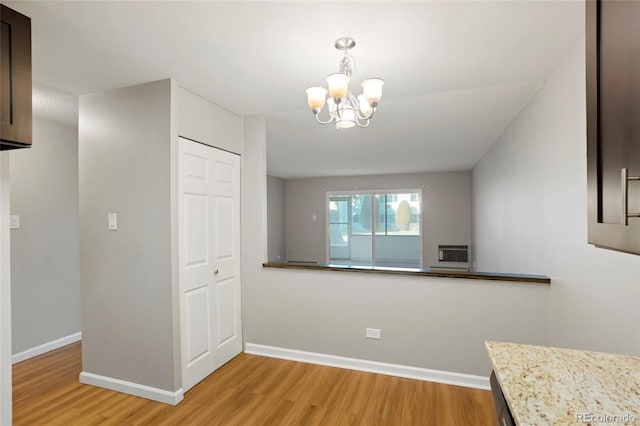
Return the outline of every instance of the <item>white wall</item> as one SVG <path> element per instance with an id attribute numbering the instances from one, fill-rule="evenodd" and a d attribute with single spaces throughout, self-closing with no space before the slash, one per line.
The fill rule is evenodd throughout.
<path id="1" fill-rule="evenodd" d="M 12 416 L 11 332 L 11 285 L 10 262 L 9 227 L 9 152 L 0 152 L 0 425 L 10 425 Z"/>
<path id="2" fill-rule="evenodd" d="M 584 38 L 580 38 L 527 105 L 473 170 L 474 220 L 474 240 L 478 269 L 522 273 L 540 273 L 548 275 L 552 280 L 549 297 L 549 341 L 550 345 L 611 352 L 640 353 L 640 257 L 597 248 L 587 244 L 586 120 Z"/>
<path id="3" fill-rule="evenodd" d="M 172 96 L 172 106 L 177 118 L 177 130 L 180 136 L 227 151 L 242 155 L 242 122 L 239 116 L 196 94 L 181 86 L 175 85 Z"/>
<path id="4" fill-rule="evenodd" d="M 490 369 L 482 341 L 491 339 L 537 344 L 547 344 L 548 290 L 547 285 L 459 279 L 380 275 L 359 273 L 276 269 L 261 267 L 267 258 L 266 145 L 265 119 L 259 116 L 245 117 L 245 141 L 243 161 L 243 282 L 245 334 L 247 342 L 266 345 L 427 368 L 488 376 Z M 373 340 L 364 338 L 366 327 L 382 328 L 382 340 Z"/>
<path id="5" fill-rule="evenodd" d="M 12 349 L 15 354 L 81 331 L 78 201 L 78 128 L 55 123 L 34 117 L 33 124 L 33 148 L 12 151 L 10 157 L 11 179 L 11 214 L 20 215 L 20 229 L 11 231 L 12 339 Z"/>

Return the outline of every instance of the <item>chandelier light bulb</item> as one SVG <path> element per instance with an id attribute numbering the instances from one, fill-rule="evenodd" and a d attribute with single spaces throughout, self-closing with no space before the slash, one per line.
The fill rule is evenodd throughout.
<path id="1" fill-rule="evenodd" d="M 363 94 L 362 94 L 358 96 L 358 101 L 360 110 L 364 116 L 368 118 L 369 117 L 373 114 L 373 109 L 368 100 Z"/>
<path id="2" fill-rule="evenodd" d="M 327 91 L 324 87 L 311 87 L 306 89 L 308 104 L 311 109 L 315 112 L 316 110 L 319 111 L 324 107 Z"/>
<path id="3" fill-rule="evenodd" d="M 362 82 L 363 94 L 372 106 L 375 107 L 381 98 L 382 94 L 382 88 L 384 84 L 384 80 L 377 78 L 370 78 Z"/>
<path id="4" fill-rule="evenodd" d="M 329 94 L 332 98 L 341 99 L 347 95 L 350 78 L 348 75 L 341 73 L 334 73 L 327 76 L 327 81 L 329 89 Z"/>

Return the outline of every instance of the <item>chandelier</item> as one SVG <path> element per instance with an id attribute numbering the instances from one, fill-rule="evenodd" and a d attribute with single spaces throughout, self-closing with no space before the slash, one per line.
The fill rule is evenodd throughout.
<path id="1" fill-rule="evenodd" d="M 339 72 L 331 74 L 327 77 L 328 90 L 323 87 L 311 87 L 306 89 L 308 104 L 315 116 L 316 121 L 321 124 L 335 123 L 337 129 L 355 127 L 353 126 L 367 127 L 375 111 L 381 97 L 384 80 L 377 78 L 366 79 L 361 84 L 364 92 L 356 97 L 349 89 L 352 71 L 355 66 L 355 59 L 347 52 L 356 45 L 354 38 L 342 37 L 335 41 L 335 48 L 343 51 L 344 55 L 339 65 Z M 328 106 L 328 119 L 323 121 L 319 116 L 326 102 Z M 325 97 L 329 92 L 329 99 Z"/>

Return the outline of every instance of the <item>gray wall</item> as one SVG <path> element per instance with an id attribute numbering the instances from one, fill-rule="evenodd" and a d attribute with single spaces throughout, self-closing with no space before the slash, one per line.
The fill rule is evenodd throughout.
<path id="1" fill-rule="evenodd" d="M 268 260 L 273 262 L 286 261 L 285 228 L 285 222 L 286 218 L 285 213 L 285 180 L 274 176 L 267 176 L 267 183 L 268 219 Z"/>
<path id="2" fill-rule="evenodd" d="M 311 178 L 286 180 L 286 238 L 287 260 L 326 262 L 326 210 L 326 191 L 336 191 L 388 189 L 422 189 L 423 205 L 423 248 L 424 266 L 437 264 L 437 244 L 471 244 L 471 199 L 471 171 L 462 172 L 425 173 L 414 174 Z"/>
<path id="3" fill-rule="evenodd" d="M 474 236 L 478 267 L 486 270 L 544 273 L 551 277 L 549 316 L 549 341 L 550 345 L 601 351 L 640 354 L 640 257 L 597 248 L 587 244 L 587 201 L 584 38 L 580 38 L 575 45 L 497 142 L 473 170 L 474 186 Z"/>
<path id="4" fill-rule="evenodd" d="M 544 285 L 460 279 L 377 275 L 345 272 L 333 272 L 263 268 L 262 264 L 267 258 L 266 124 L 262 116 L 245 117 L 245 140 L 242 181 L 243 189 L 243 285 L 245 334 L 247 342 L 286 348 L 463 373 L 489 375 L 491 369 L 482 342 L 488 339 L 538 344 L 547 344 L 548 286 Z M 382 340 L 365 339 L 365 327 L 382 328 Z"/>
<path id="5" fill-rule="evenodd" d="M 81 271 L 83 311 L 83 371 L 171 391 L 179 387 L 179 377 L 175 373 L 177 340 L 175 335 L 172 285 L 171 204 L 170 190 L 171 186 L 170 141 L 172 137 L 171 91 L 172 81 L 166 80 L 133 87 L 80 97 L 79 144 Z M 108 231 L 107 225 L 107 213 L 118 213 L 118 231 Z"/>
<path id="6" fill-rule="evenodd" d="M 12 314 L 12 350 L 14 354 L 81 331 L 78 195 L 78 128 L 34 118 L 33 123 L 33 148 L 13 151 L 10 156 L 11 180 L 11 214 L 20 216 L 20 229 L 11 230 Z"/>

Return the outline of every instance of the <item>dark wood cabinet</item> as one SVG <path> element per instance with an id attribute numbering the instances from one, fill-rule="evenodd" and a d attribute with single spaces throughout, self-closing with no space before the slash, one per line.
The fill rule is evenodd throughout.
<path id="1" fill-rule="evenodd" d="M 586 4 L 586 57 L 587 123 L 588 189 L 588 242 L 598 246 L 631 253 L 640 254 L 640 24 L 640 1 L 588 0 Z"/>
<path id="2" fill-rule="evenodd" d="M 499 426 L 514 426 L 515 422 L 512 416 L 506 400 L 503 395 L 502 390 L 496 377 L 495 372 L 492 371 L 490 378 L 490 382 L 492 394 L 492 398 L 496 415 L 497 420 Z"/>
<path id="3" fill-rule="evenodd" d="M 5 6 L 0 4 L 0 150 L 30 147 L 32 142 L 32 82 L 31 59 L 31 19 Z"/>

